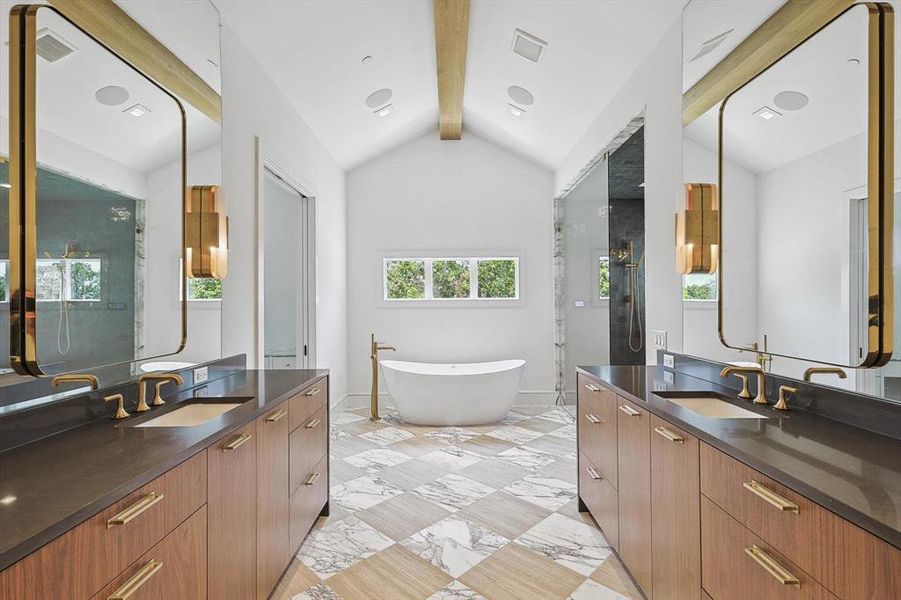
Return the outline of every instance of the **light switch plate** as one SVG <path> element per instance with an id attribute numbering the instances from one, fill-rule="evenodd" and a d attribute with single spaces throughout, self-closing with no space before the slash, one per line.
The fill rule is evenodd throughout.
<path id="1" fill-rule="evenodd" d="M 585 302 L 582 300 L 575 300 L 574 304 L 576 308 L 581 308 L 585 306 Z"/>
<path id="2" fill-rule="evenodd" d="M 674 356 L 669 354 L 664 354 L 663 357 L 664 366 L 670 368 L 674 368 Z"/>
<path id="3" fill-rule="evenodd" d="M 208 380 L 208 367 L 202 367 L 197 369 L 193 370 L 193 376 L 194 384 L 202 383 Z"/>
<path id="4" fill-rule="evenodd" d="M 667 350 L 667 332 L 664 330 L 654 330 L 653 335 L 654 345 L 656 350 Z"/>

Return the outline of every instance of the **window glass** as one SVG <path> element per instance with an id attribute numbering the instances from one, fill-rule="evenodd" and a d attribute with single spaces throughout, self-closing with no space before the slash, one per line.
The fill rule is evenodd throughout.
<path id="1" fill-rule="evenodd" d="M 189 278 L 187 284 L 189 300 L 221 300 L 222 296 L 222 283 L 221 279 L 213 278 Z"/>
<path id="2" fill-rule="evenodd" d="M 691 301 L 698 300 L 717 300 L 718 296 L 717 285 L 717 274 L 695 273 L 683 275 L 683 300 L 687 300 Z"/>
<path id="3" fill-rule="evenodd" d="M 469 298 L 471 289 L 470 261 L 462 259 L 437 259 L 432 262 L 433 297 L 438 299 L 455 298 Z"/>
<path id="4" fill-rule="evenodd" d="M 511 299 L 517 297 L 517 283 L 516 279 L 517 263 L 516 259 L 480 259 L 478 263 L 477 273 L 478 283 L 478 298 L 502 298 Z"/>
<path id="5" fill-rule="evenodd" d="M 419 299 L 425 299 L 425 261 L 421 260 L 401 259 L 387 259 L 385 263 L 385 290 L 386 298 L 390 300 Z"/>
<path id="6" fill-rule="evenodd" d="M 79 301 L 101 301 L 101 261 L 97 259 L 79 259 L 67 261 L 69 276 L 70 287 L 68 299 Z"/>
<path id="7" fill-rule="evenodd" d="M 0 263 L 0 301 L 7 302 L 9 301 L 8 292 L 8 261 L 3 259 Z"/>
<path id="8" fill-rule="evenodd" d="M 599 299 L 609 299 L 610 289 L 609 257 L 605 256 L 601 256 L 598 263 Z"/>
<path id="9" fill-rule="evenodd" d="M 65 262 L 61 259 L 57 260 L 53 259 L 38 259 L 36 266 L 36 300 L 41 301 L 57 301 L 61 299 L 62 285 L 65 274 Z"/>

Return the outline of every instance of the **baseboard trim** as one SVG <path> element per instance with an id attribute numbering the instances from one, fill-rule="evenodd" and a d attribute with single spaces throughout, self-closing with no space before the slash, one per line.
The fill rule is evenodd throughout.
<path id="1" fill-rule="evenodd" d="M 514 401 L 514 406 L 519 405 L 555 405 L 557 397 L 557 391 L 523 390 L 518 393 L 517 397 Z M 370 395 L 365 393 L 359 393 L 355 394 L 348 394 L 336 404 L 333 407 L 334 410 L 351 410 L 368 407 L 370 404 Z M 393 400 L 388 393 L 383 393 L 379 395 L 379 406 L 393 409 L 394 405 Z"/>

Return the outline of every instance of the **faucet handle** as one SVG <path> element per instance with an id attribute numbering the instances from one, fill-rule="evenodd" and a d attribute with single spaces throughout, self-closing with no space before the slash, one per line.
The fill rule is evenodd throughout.
<path id="1" fill-rule="evenodd" d="M 773 409 L 787 411 L 789 410 L 786 397 L 785 396 L 786 393 L 797 393 L 798 388 L 786 385 L 781 385 L 778 390 L 779 398 L 778 396 L 778 401 L 774 404 Z"/>
<path id="2" fill-rule="evenodd" d="M 115 420 L 119 420 L 124 419 L 130 416 L 128 412 L 124 408 L 124 398 L 122 394 L 116 394 L 104 397 L 104 401 L 117 401 L 117 410 L 113 418 Z"/>
<path id="3" fill-rule="evenodd" d="M 155 390 L 154 397 L 151 403 L 152 406 L 160 406 L 166 403 L 161 396 L 161 388 L 171 380 L 160 380 L 155 385 Z"/>
<path id="4" fill-rule="evenodd" d="M 736 376 L 742 381 L 742 389 L 740 393 L 739 391 L 738 397 L 742 399 L 750 399 L 753 397 L 750 391 L 749 384 L 749 376 L 744 373 L 739 373 L 735 372 L 737 373 L 732 373 Z"/>

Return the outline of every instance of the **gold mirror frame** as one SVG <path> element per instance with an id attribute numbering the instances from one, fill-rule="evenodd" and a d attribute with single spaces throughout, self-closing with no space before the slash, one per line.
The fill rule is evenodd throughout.
<path id="1" fill-rule="evenodd" d="M 181 115 L 181 189 L 186 190 L 187 151 L 186 113 L 180 100 L 115 51 L 51 5 L 16 5 L 10 10 L 9 25 L 10 36 L 9 95 L 10 100 L 9 239 L 10 359 L 13 370 L 20 375 L 46 376 L 39 363 L 37 344 L 36 277 L 37 241 L 36 215 L 37 200 L 36 179 L 37 168 L 36 127 L 36 47 L 37 15 L 39 10 L 52 11 L 116 57 L 174 101 Z M 166 354 L 144 357 L 138 360 L 151 360 L 182 352 L 187 342 L 187 297 L 186 276 L 181 275 L 181 334 L 178 348 Z M 186 195 L 183 190 L 181 215 L 182 223 L 181 258 L 185 262 L 185 229 Z M 138 358 L 94 367 L 101 368 L 135 362 Z"/>
<path id="2" fill-rule="evenodd" d="M 873 368 L 883 366 L 890 360 L 893 350 L 893 296 L 892 241 L 894 200 L 893 195 L 894 113 L 894 11 L 890 4 L 878 2 L 861 2 L 850 6 L 815 32 L 787 51 L 774 65 L 830 24 L 855 7 L 865 6 L 869 12 L 868 43 L 868 206 L 868 298 L 867 352 L 859 364 L 825 363 L 821 360 L 770 352 L 770 355 L 853 368 Z M 722 100 L 718 118 L 718 183 L 720 195 L 720 213 L 719 226 L 721 250 L 723 243 L 723 204 L 728 205 L 728 198 L 723 185 L 724 158 L 723 151 L 724 110 L 730 98 L 769 69 L 771 64 Z M 718 287 L 718 336 L 723 345 L 736 351 L 748 348 L 732 346 L 726 341 L 724 331 L 724 285 L 723 260 L 721 251 Z"/>

